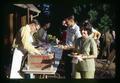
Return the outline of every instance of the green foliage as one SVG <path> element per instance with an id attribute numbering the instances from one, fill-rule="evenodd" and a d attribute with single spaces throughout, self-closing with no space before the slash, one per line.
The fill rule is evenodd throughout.
<path id="1" fill-rule="evenodd" d="M 103 11 L 106 12 L 107 12 L 108 8 L 109 10 L 109 5 L 107 4 L 103 4 Z"/>
<path id="2" fill-rule="evenodd" d="M 80 6 L 80 5 L 73 7 L 74 12 L 76 15 L 80 15 L 81 10 L 82 10 Z"/>
<path id="3" fill-rule="evenodd" d="M 56 36 L 54 36 L 50 34 L 48 36 L 48 41 L 51 43 L 55 43 L 56 41 Z"/>
<path id="4" fill-rule="evenodd" d="M 90 20 L 93 25 L 93 27 L 94 27 L 100 31 L 101 32 L 103 32 L 107 30 L 107 28 L 108 30 L 111 25 L 112 27 L 112 19 L 109 17 L 113 15 L 110 13 L 112 13 L 110 9 L 111 9 L 112 6 L 109 4 L 101 4 L 97 5 L 90 3 L 92 4 L 78 4 L 73 6 L 73 9 L 76 16 L 78 20 L 78 22 L 81 22 L 82 23 L 87 16 L 85 15 L 88 15 Z"/>
<path id="5" fill-rule="evenodd" d="M 93 22 L 97 19 L 98 12 L 96 10 L 92 10 L 92 8 L 88 13 L 88 14 L 90 17 L 90 21 Z"/>
<path id="6" fill-rule="evenodd" d="M 109 30 L 109 28 L 112 24 L 112 22 L 108 15 L 105 14 L 100 20 L 100 23 L 98 23 L 99 30 L 102 32 L 106 31 L 108 28 Z"/>

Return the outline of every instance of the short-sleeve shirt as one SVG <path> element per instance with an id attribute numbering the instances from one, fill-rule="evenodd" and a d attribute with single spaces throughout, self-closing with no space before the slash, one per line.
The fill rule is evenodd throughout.
<path id="1" fill-rule="evenodd" d="M 67 32 L 66 41 L 66 45 L 73 46 L 75 42 L 76 39 L 81 37 L 80 28 L 76 23 L 73 27 L 71 27 L 67 28 Z"/>
<path id="2" fill-rule="evenodd" d="M 94 39 L 90 37 L 86 39 L 85 40 L 81 38 L 77 41 L 77 44 L 79 48 L 80 54 L 83 54 L 84 57 L 84 55 L 87 56 L 85 55 L 89 56 L 94 54 L 97 55 L 97 46 Z M 84 59 L 83 61 L 79 62 L 78 63 L 77 65 L 76 63 L 76 67 L 77 71 L 95 71 L 95 63 L 94 58 L 90 58 L 92 59 Z"/>

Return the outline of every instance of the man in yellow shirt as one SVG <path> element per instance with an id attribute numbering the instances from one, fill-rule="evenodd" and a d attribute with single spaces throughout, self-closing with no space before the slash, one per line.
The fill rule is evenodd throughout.
<path id="1" fill-rule="evenodd" d="M 22 57 L 26 55 L 26 53 L 36 54 L 40 54 L 40 51 L 35 48 L 32 44 L 33 40 L 32 37 L 33 33 L 35 33 L 40 27 L 40 26 L 37 20 L 32 20 L 34 21 L 30 21 L 32 22 L 28 24 L 27 25 L 22 27 L 16 35 L 14 40 L 13 43 L 13 48 L 15 48 L 13 55 L 12 65 L 11 69 L 10 78 L 12 79 L 16 79 L 14 78 L 18 79 L 23 78 L 19 73 L 18 71 L 20 70 L 22 59 Z"/>

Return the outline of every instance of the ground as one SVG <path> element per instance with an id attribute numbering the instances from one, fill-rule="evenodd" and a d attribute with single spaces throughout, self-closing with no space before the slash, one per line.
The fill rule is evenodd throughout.
<path id="1" fill-rule="evenodd" d="M 102 63 L 98 61 L 96 61 L 96 69 L 95 78 L 98 79 L 111 79 L 115 78 L 115 62 L 113 62 L 109 65 L 107 65 L 108 63 L 102 61 Z M 106 64 L 106 66 L 103 66 L 103 64 Z"/>

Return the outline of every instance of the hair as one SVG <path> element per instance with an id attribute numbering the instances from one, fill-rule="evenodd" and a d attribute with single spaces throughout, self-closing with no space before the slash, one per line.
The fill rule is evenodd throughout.
<path id="1" fill-rule="evenodd" d="M 78 24 L 78 22 L 74 15 L 72 15 L 74 14 L 70 15 L 66 17 L 65 17 L 64 21 L 65 19 L 72 20 L 77 24 Z"/>
<path id="2" fill-rule="evenodd" d="M 73 15 L 66 17 L 66 19 L 75 19 L 75 16 Z"/>
<path id="3" fill-rule="evenodd" d="M 39 20 L 33 19 L 29 24 L 35 23 L 33 24 L 37 25 L 40 25 L 38 21 Z"/>
<path id="4" fill-rule="evenodd" d="M 92 26 L 92 25 L 89 19 L 86 19 L 83 23 L 83 25 L 88 25 L 88 24 Z"/>
<path id="5" fill-rule="evenodd" d="M 43 28 L 46 24 L 51 23 L 49 19 L 44 19 L 40 21 L 41 28 L 42 26 Z"/>
<path id="6" fill-rule="evenodd" d="M 72 20 L 70 19 L 75 20 L 75 16 L 72 14 L 68 14 L 64 16 L 64 21 L 65 19 Z"/>
<path id="7" fill-rule="evenodd" d="M 85 21 L 82 26 L 81 30 L 87 30 L 89 36 L 92 32 L 92 26 L 89 21 Z"/>

